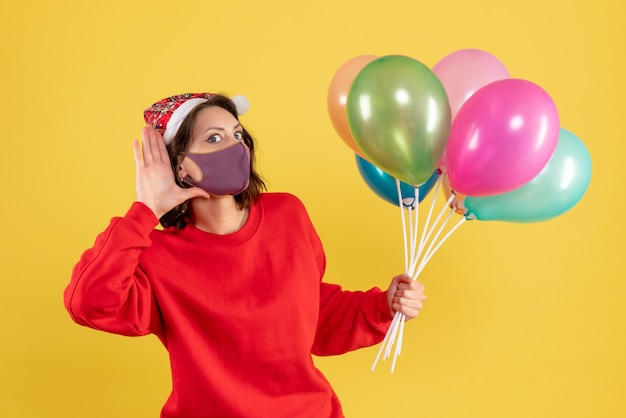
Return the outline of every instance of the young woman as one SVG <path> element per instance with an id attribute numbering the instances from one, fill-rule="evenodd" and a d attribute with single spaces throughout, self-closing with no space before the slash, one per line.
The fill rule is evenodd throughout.
<path id="1" fill-rule="evenodd" d="M 396 310 L 405 314 L 408 319 L 414 318 L 423 305 L 423 286 L 405 275 L 394 276 L 388 290 L 346 291 L 339 286 L 321 281 L 326 267 L 323 247 L 302 203 L 291 194 L 263 192 L 265 185 L 254 168 L 254 140 L 239 122 L 236 104 L 225 96 L 203 93 L 178 95 L 159 101 L 144 112 L 148 125 L 142 130 L 142 146 L 134 142 L 137 177 L 137 199 L 123 217 L 115 217 L 97 238 L 93 247 L 82 254 L 64 294 L 65 306 L 76 323 L 97 329 L 129 336 L 156 334 L 170 354 L 173 389 L 161 412 L 162 418 L 249 417 L 343 417 L 341 405 L 328 382 L 315 367 L 311 355 L 335 355 L 381 342 Z"/>

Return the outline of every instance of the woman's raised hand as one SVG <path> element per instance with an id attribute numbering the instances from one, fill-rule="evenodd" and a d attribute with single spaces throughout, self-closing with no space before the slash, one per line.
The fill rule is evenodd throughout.
<path id="1" fill-rule="evenodd" d="M 210 196 L 207 192 L 197 187 L 187 189 L 179 187 L 176 183 L 168 154 L 162 135 L 150 126 L 145 126 L 142 130 L 142 146 L 136 139 L 133 144 L 136 167 L 136 187 L 137 201 L 142 202 L 152 210 L 158 219 L 170 210 L 189 199 L 196 197 L 202 197 L 209 198 Z"/>

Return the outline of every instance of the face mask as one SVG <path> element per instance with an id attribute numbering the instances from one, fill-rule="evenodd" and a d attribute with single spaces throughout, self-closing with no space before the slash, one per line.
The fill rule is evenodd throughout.
<path id="1" fill-rule="evenodd" d="M 216 196 L 235 195 L 240 193 L 247 189 L 249 184 L 250 172 L 250 152 L 247 146 L 242 142 L 237 143 L 222 150 L 210 153 L 184 153 L 183 156 L 193 161 L 202 170 L 202 175 L 199 180 L 195 180 L 187 175 L 182 179 L 185 183 L 202 188 L 209 193 Z"/>

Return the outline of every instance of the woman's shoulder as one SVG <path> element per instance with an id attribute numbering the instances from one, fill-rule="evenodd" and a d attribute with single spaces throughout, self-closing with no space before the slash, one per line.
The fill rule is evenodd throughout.
<path id="1" fill-rule="evenodd" d="M 300 198 L 292 194 L 283 192 L 268 192 L 261 195 L 258 203 L 260 206 L 265 225 L 270 225 L 278 230 L 287 224 L 289 228 L 298 227 L 309 230 L 314 228 L 307 210 Z"/>
<path id="2" fill-rule="evenodd" d="M 301 200 L 296 196 L 292 194 L 284 192 L 266 192 L 261 194 L 259 200 L 265 208 L 279 207 L 298 208 L 304 209 L 304 206 Z"/>
<path id="3" fill-rule="evenodd" d="M 300 198 L 292 194 L 284 192 L 268 192 L 262 194 L 259 201 L 260 204 L 265 217 L 272 216 L 272 218 L 277 218 L 283 221 L 287 219 L 293 221 L 296 219 L 300 219 L 310 223 L 309 214 L 304 204 L 300 199 Z"/>

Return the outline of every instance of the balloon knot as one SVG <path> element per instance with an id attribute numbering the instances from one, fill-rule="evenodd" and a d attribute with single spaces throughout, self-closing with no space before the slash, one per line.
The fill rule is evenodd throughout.
<path id="1" fill-rule="evenodd" d="M 403 198 L 402 201 L 404 208 L 409 208 L 414 209 L 415 207 L 415 198 L 409 197 L 405 198 Z"/>

